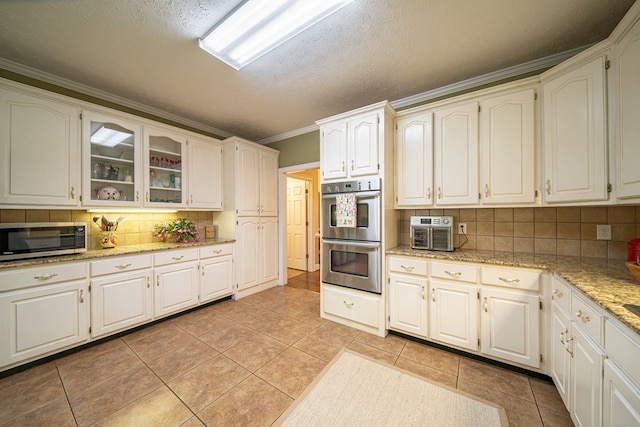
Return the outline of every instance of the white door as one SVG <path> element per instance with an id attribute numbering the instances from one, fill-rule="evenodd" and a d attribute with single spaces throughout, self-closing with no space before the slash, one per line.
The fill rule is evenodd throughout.
<path id="1" fill-rule="evenodd" d="M 426 337 L 427 335 L 427 308 L 426 293 L 427 279 L 416 277 L 396 275 L 390 275 L 389 292 L 389 326 L 395 329 Z"/>
<path id="2" fill-rule="evenodd" d="M 604 353 L 596 344 L 592 342 L 582 330 L 574 324 L 572 328 L 572 338 L 573 342 L 572 351 L 572 383 L 571 396 L 572 419 L 577 427 L 599 426 L 602 422 L 602 403 L 603 365 Z"/>
<path id="3" fill-rule="evenodd" d="M 268 153 L 262 152 L 260 156 L 260 186 L 259 190 L 260 212 L 261 216 L 278 216 L 278 156 L 270 152 Z M 242 187 L 240 187 L 240 191 L 242 191 Z"/>
<path id="4" fill-rule="evenodd" d="M 254 147 L 239 144 L 236 146 L 237 152 L 237 166 L 238 168 L 236 180 L 236 185 L 238 194 L 237 201 L 237 215 L 242 216 L 255 216 L 259 215 L 260 207 L 260 198 L 259 194 L 260 188 L 260 152 Z"/>
<path id="5" fill-rule="evenodd" d="M 155 268 L 156 279 L 154 292 L 155 306 L 155 318 L 159 317 L 185 309 L 194 306 L 198 304 L 198 261 L 192 261 L 163 267 Z"/>
<path id="6" fill-rule="evenodd" d="M 436 192 L 436 205 L 478 204 L 478 102 L 470 102 L 466 104 L 441 109 L 435 112 L 434 125 L 435 130 L 434 143 L 435 149 L 434 164 Z"/>
<path id="7" fill-rule="evenodd" d="M 353 177 L 377 174 L 379 169 L 378 164 L 378 114 L 369 114 L 349 121 L 348 130 L 349 162 L 348 168 L 350 177 Z"/>
<path id="8" fill-rule="evenodd" d="M 321 128 L 321 157 L 320 157 L 322 176 L 322 180 L 330 180 L 343 178 L 347 177 L 347 123 L 343 121 L 338 123 L 333 123 L 326 125 Z"/>
<path id="9" fill-rule="evenodd" d="M 478 350 L 478 318 L 477 287 L 456 283 L 442 282 L 431 280 L 430 285 L 431 289 L 430 300 L 430 336 L 433 340 L 472 350 Z"/>
<path id="10" fill-rule="evenodd" d="M 308 257 L 307 250 L 307 194 L 306 181 L 294 178 L 287 177 L 287 267 L 300 270 L 307 270 L 307 261 Z"/>
<path id="11" fill-rule="evenodd" d="M 564 402 L 566 407 L 569 408 L 570 402 L 570 369 L 571 355 L 567 348 L 568 343 L 570 339 L 570 320 L 563 310 L 558 307 L 554 303 L 552 308 L 551 343 L 551 362 L 550 373 L 560 396 Z"/>
<path id="12" fill-rule="evenodd" d="M 278 217 L 260 217 L 259 233 L 260 249 L 259 253 L 260 259 L 260 272 L 261 270 L 260 282 L 263 283 L 277 279 L 279 267 L 278 260 Z"/>
<path id="13" fill-rule="evenodd" d="M 433 183 L 433 143 L 432 112 L 428 112 L 397 119 L 396 127 L 396 207 L 405 207 L 427 206 L 433 203 L 432 193 Z"/>
<path id="14" fill-rule="evenodd" d="M 195 139 L 189 139 L 188 143 L 189 159 L 188 167 L 189 175 L 189 180 L 185 183 L 183 178 L 183 188 L 186 184 L 190 195 L 187 201 L 189 208 L 205 208 L 218 210 L 222 208 L 222 184 L 223 180 L 222 159 L 222 147 L 211 141 Z"/>
<path id="15" fill-rule="evenodd" d="M 236 271 L 237 285 L 237 290 L 247 289 L 260 284 L 260 279 L 259 275 L 260 267 L 258 263 L 260 246 L 259 248 L 259 217 L 240 217 L 238 221 L 236 232 L 237 265 L 240 266 Z"/>
<path id="16" fill-rule="evenodd" d="M 200 303 L 208 301 L 231 294 L 233 290 L 233 285 L 232 281 L 233 275 L 233 265 L 232 256 L 228 255 L 207 259 L 201 261 L 200 294 Z"/>
<path id="17" fill-rule="evenodd" d="M 637 386 L 623 373 L 611 359 L 605 359 L 604 364 L 604 394 L 603 417 L 603 426 L 608 427 L 636 427 L 640 426 L 640 391 Z"/>

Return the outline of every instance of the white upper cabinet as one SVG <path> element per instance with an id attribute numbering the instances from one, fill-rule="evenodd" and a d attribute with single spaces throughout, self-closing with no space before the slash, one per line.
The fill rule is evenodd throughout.
<path id="1" fill-rule="evenodd" d="M 543 101 L 543 116 L 544 200 L 549 203 L 562 202 L 587 202 L 604 201 L 608 199 L 608 149 L 606 133 L 606 54 L 600 46 L 595 46 L 596 54 L 591 50 L 577 56 L 542 75 Z"/>
<path id="2" fill-rule="evenodd" d="M 278 154 L 261 150 L 260 155 L 260 214 L 262 216 L 277 216 L 278 212 Z"/>
<path id="3" fill-rule="evenodd" d="M 137 123 L 115 115 L 108 115 L 96 112 L 84 110 L 82 120 L 83 150 L 83 197 L 82 202 L 83 206 L 124 207 L 140 207 L 142 203 L 142 133 L 141 126 Z"/>
<path id="4" fill-rule="evenodd" d="M 186 174 L 184 174 L 186 162 L 186 137 L 182 134 L 159 127 L 144 126 L 143 131 L 144 142 L 145 188 L 144 206 L 164 207 L 177 208 L 186 206 L 183 187 Z"/>
<path id="5" fill-rule="evenodd" d="M 630 29 L 616 44 L 613 51 L 612 69 L 613 73 L 613 83 L 611 101 L 611 106 L 614 113 L 612 122 L 616 151 L 616 196 L 620 198 L 640 198 L 640 169 L 637 164 L 640 157 L 640 144 L 639 140 L 640 130 L 640 85 L 637 80 L 640 72 L 640 18 L 636 16 L 637 20 Z M 640 6 L 636 5 L 636 11 Z"/>
<path id="6" fill-rule="evenodd" d="M 531 88 L 511 93 L 494 95 L 481 101 L 480 122 L 480 169 L 481 175 L 480 188 L 482 204 L 534 204 L 535 197 L 535 90 Z"/>
<path id="7" fill-rule="evenodd" d="M 434 164 L 436 195 L 436 205 L 461 205 L 478 203 L 478 102 L 473 101 L 462 104 L 436 109 L 434 117 L 434 126 L 435 130 L 434 143 L 435 149 Z"/>
<path id="8" fill-rule="evenodd" d="M 80 155 L 79 138 L 79 108 L 56 100 L 52 97 L 41 96 L 34 90 L 24 91 L 5 84 L 0 88 L 0 174 L 0 203 L 7 205 L 75 206 L 79 204 Z"/>
<path id="9" fill-rule="evenodd" d="M 433 114 L 429 112 L 422 112 L 417 114 L 396 119 L 395 159 L 396 159 L 395 200 L 397 208 L 433 205 Z"/>
<path id="10" fill-rule="evenodd" d="M 323 126 L 321 130 L 321 163 L 322 175 L 324 180 L 347 178 L 347 122 L 340 122 L 338 123 L 331 123 Z"/>
<path id="11" fill-rule="evenodd" d="M 229 178 L 234 180 L 235 185 L 226 187 L 232 190 L 225 196 L 229 203 L 229 207 L 235 206 L 236 214 L 240 216 L 277 216 L 277 195 L 278 152 L 274 150 L 263 148 L 256 144 L 233 137 L 227 143 L 228 151 L 233 157 L 227 161 Z M 231 151 L 235 149 L 235 156 Z"/>
<path id="12" fill-rule="evenodd" d="M 189 197 L 187 201 L 189 209 L 200 209 L 221 210 L 223 205 L 222 198 L 223 175 L 222 162 L 222 147 L 217 140 L 201 138 L 188 138 L 188 145 L 189 160 L 188 169 L 189 173 L 188 190 Z"/>

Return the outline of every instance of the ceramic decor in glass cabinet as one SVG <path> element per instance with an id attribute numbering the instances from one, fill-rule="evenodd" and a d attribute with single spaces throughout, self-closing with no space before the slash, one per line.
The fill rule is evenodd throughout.
<path id="1" fill-rule="evenodd" d="M 140 206 L 141 201 L 140 176 L 140 142 L 141 128 L 138 124 L 117 118 L 89 111 L 83 111 L 83 206 Z"/>
<path id="2" fill-rule="evenodd" d="M 174 207 L 185 206 L 183 174 L 186 149 L 186 137 L 160 128 L 144 127 L 143 131 L 145 148 L 145 172 L 147 176 L 145 188 L 144 206 L 161 206 Z"/>

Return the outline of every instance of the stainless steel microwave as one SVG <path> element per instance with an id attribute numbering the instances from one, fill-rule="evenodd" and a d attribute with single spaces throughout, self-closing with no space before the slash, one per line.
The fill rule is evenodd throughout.
<path id="1" fill-rule="evenodd" d="M 87 223 L 81 222 L 43 222 L 39 223 L 8 223 L 0 224 L 0 261 L 23 259 L 59 255 L 80 253 L 87 251 Z"/>

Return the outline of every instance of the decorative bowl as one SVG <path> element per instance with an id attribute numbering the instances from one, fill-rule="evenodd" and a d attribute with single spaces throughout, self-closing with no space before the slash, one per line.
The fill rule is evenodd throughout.
<path id="1" fill-rule="evenodd" d="M 640 281 L 640 263 L 634 262 L 627 262 L 626 265 L 628 269 L 632 274 L 635 278 L 636 280 Z"/>

